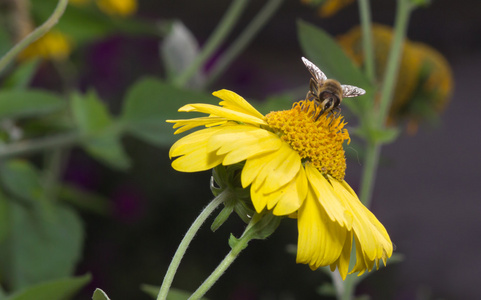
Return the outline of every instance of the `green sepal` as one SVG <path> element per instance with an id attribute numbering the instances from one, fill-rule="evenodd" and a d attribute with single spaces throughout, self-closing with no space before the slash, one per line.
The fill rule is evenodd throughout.
<path id="1" fill-rule="evenodd" d="M 221 212 L 219 213 L 212 224 L 210 229 L 214 232 L 229 218 L 230 214 L 234 211 L 234 207 L 235 205 L 232 201 L 228 201 L 225 205 Z"/>
<path id="2" fill-rule="evenodd" d="M 248 227 L 243 235 L 238 239 L 231 234 L 229 240 L 229 246 L 238 253 L 247 247 L 249 241 L 253 239 L 258 239 L 262 240 L 267 238 L 276 230 L 280 223 L 282 217 L 276 216 L 269 212 L 264 212 L 259 214 L 258 213 L 254 214 L 251 221 L 248 225 Z M 242 243 L 239 247 L 239 243 Z"/>
<path id="3" fill-rule="evenodd" d="M 240 243 L 242 238 L 238 239 L 231 233 L 229 238 L 228 243 L 231 248 L 231 249 L 235 249 L 239 242 Z M 239 252 L 247 247 L 247 243 L 245 243 L 243 247 L 240 250 L 239 248 Z"/>
<path id="4" fill-rule="evenodd" d="M 253 216 L 255 212 L 250 199 L 250 188 L 242 188 L 240 177 L 243 164 L 234 164 L 236 165 L 225 166 L 221 165 L 217 166 L 213 169 L 213 173 L 211 179 L 210 187 L 213 194 L 216 197 L 226 190 L 230 191 L 228 196 L 224 202 L 224 208 L 215 219 L 211 226 L 211 230 L 215 231 L 226 221 L 234 210 L 245 223 L 249 223 L 251 216 Z"/>
<path id="5" fill-rule="evenodd" d="M 265 239 L 275 232 L 281 221 L 282 217 L 276 216 L 269 212 L 264 212 L 259 214 L 256 213 L 253 217 L 252 223 L 256 223 L 248 230 L 247 234 L 251 235 L 253 239 Z"/>
<path id="6" fill-rule="evenodd" d="M 102 290 L 98 288 L 97 287 L 93 294 L 92 300 L 110 300 L 110 299 L 106 293 Z"/>

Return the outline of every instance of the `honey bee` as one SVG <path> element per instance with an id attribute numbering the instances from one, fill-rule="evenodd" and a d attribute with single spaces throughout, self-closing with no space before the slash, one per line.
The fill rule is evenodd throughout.
<path id="1" fill-rule="evenodd" d="M 365 94 L 365 90 L 356 86 L 346 85 L 342 85 L 336 80 L 332 79 L 328 79 L 326 75 L 315 65 L 304 57 L 301 59 L 313 77 L 310 80 L 309 90 L 305 99 L 314 101 L 322 107 L 318 117 L 324 113 L 327 113 L 333 110 L 338 110 L 343 98 L 346 97 L 353 97 L 360 96 Z"/>

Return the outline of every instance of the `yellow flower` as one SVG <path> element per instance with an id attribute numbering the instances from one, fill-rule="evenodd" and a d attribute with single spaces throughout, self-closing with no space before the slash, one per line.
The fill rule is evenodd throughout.
<path id="1" fill-rule="evenodd" d="M 137 11 L 137 0 L 97 0 L 97 5 L 101 11 L 107 14 L 112 16 L 116 15 L 124 17 L 129 16 L 133 14 Z"/>
<path id="2" fill-rule="evenodd" d="M 353 0 L 301 0 L 302 3 L 317 7 L 319 7 L 318 10 L 319 15 L 324 18 L 326 17 L 330 17 L 334 15 L 345 7 L 349 5 L 355 1 Z"/>
<path id="3" fill-rule="evenodd" d="M 38 57 L 49 60 L 63 60 L 67 59 L 70 54 L 72 50 L 72 43 L 69 37 L 62 33 L 63 32 L 53 30 L 47 33 L 39 39 L 31 44 L 19 54 L 18 59 L 23 61 Z"/>
<path id="4" fill-rule="evenodd" d="M 220 106 L 205 104 L 191 104 L 181 107 L 179 111 L 205 113 L 209 116 L 183 120 L 167 120 L 179 129 L 174 133 L 180 133 L 199 126 L 206 126 L 178 140 L 170 150 L 170 157 L 178 157 L 171 163 L 174 169 L 184 172 L 196 172 L 210 169 L 220 164 L 227 165 L 245 162 L 241 175 L 241 182 L 244 189 L 250 186 L 251 200 L 258 214 L 266 209 L 278 216 L 290 216 L 298 219 L 298 245 L 297 262 L 308 264 L 313 269 L 329 265 L 333 271 L 337 266 L 343 279 L 347 276 L 353 239 L 356 245 L 357 262 L 351 272 L 365 273 L 392 255 L 393 247 L 388 234 L 384 227 L 368 209 L 362 205 L 355 193 L 344 180 L 346 165 L 342 143 L 349 140 L 349 134 L 344 127 L 345 123 L 340 115 L 322 115 L 317 118 L 320 108 L 311 101 L 299 101 L 289 110 L 272 112 L 264 116 L 239 95 L 227 90 L 220 90 L 212 94 L 221 99 Z"/>

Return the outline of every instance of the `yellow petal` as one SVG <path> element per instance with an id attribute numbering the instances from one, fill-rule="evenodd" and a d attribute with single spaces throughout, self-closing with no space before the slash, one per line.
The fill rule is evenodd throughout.
<path id="1" fill-rule="evenodd" d="M 222 163 L 223 156 L 218 156 L 214 153 L 208 153 L 205 146 L 198 149 L 176 159 L 172 162 L 172 166 L 175 170 L 183 172 L 196 172 L 208 170 L 213 168 L 218 165 Z"/>
<path id="2" fill-rule="evenodd" d="M 219 104 L 226 108 L 230 109 L 250 115 L 256 117 L 260 119 L 264 119 L 264 116 L 259 112 L 248 102 L 244 98 L 237 94 L 231 91 L 223 89 L 215 92 L 214 91 L 213 95 L 223 100 Z"/>
<path id="3" fill-rule="evenodd" d="M 297 211 L 304 201 L 307 195 L 307 191 L 308 187 L 307 180 L 305 173 L 304 168 L 300 168 L 300 169 L 295 179 L 289 185 L 291 186 L 287 189 L 292 190 L 292 195 L 289 193 L 285 193 L 275 201 L 275 207 L 272 214 L 280 216 L 285 215 L 289 215 Z M 268 207 L 270 204 L 268 199 L 268 201 Z"/>
<path id="4" fill-rule="evenodd" d="M 192 151 L 199 147 L 205 147 L 207 151 L 207 143 L 209 138 L 217 132 L 221 131 L 223 129 L 220 127 L 212 127 L 214 128 L 209 128 L 197 131 L 190 134 L 180 139 L 173 144 L 169 152 L 169 158 L 180 156 Z"/>
<path id="5" fill-rule="evenodd" d="M 291 181 L 298 172 L 301 165 L 301 159 L 298 153 L 293 150 L 287 143 L 282 143 L 280 148 L 276 152 L 271 152 L 265 155 L 264 167 L 260 171 L 258 175 L 260 181 L 264 181 L 262 188 L 265 194 L 275 191 L 287 183 Z"/>
<path id="6" fill-rule="evenodd" d="M 331 265 L 331 271 L 334 271 L 337 266 L 338 269 L 342 279 L 345 280 L 346 277 L 348 273 L 349 266 L 351 254 L 353 236 L 352 231 L 351 231 L 346 234 L 346 238 L 345 243 L 343 249 L 339 258 L 335 263 Z"/>
<path id="7" fill-rule="evenodd" d="M 219 125 L 224 123 L 228 121 L 227 119 L 218 117 L 199 117 L 201 118 L 196 118 L 181 120 L 166 120 L 166 122 L 171 123 L 175 123 L 173 127 L 174 129 L 177 128 L 182 127 L 173 133 L 178 134 L 199 126 L 206 126 Z"/>
<path id="8" fill-rule="evenodd" d="M 314 191 L 319 202 L 325 210 L 330 219 L 337 222 L 342 226 L 349 230 L 351 229 L 352 225 L 352 218 L 346 208 L 341 201 L 340 201 L 331 184 L 317 169 L 310 164 L 306 163 L 305 167 L 308 180 Z"/>
<path id="9" fill-rule="evenodd" d="M 172 161 L 172 167 L 176 170 L 186 172 L 194 172 L 208 170 L 220 164 L 224 157 L 223 155 L 219 156 L 214 153 L 207 150 L 207 145 L 209 137 L 223 129 L 219 127 L 215 127 L 197 131 L 182 138 L 172 146 L 169 153 L 170 157 L 182 156 Z"/>
<path id="10" fill-rule="evenodd" d="M 214 105 L 206 104 L 198 103 L 200 104 L 189 104 L 184 106 L 179 109 L 179 111 L 190 112 L 198 112 L 210 114 L 217 117 L 222 117 L 234 121 L 250 124 L 267 125 L 264 119 L 260 118 L 244 113 L 218 106 Z"/>
<path id="11" fill-rule="evenodd" d="M 385 228 L 369 210 L 363 205 L 349 186 L 345 181 L 341 182 L 334 179 L 331 181 L 338 196 L 343 201 L 350 211 L 354 218 L 353 229 L 355 234 L 359 240 L 360 248 L 366 256 L 368 260 L 373 261 L 382 258 L 385 253 L 390 257 L 393 249 L 391 240 Z"/>
<path id="12" fill-rule="evenodd" d="M 263 167 L 266 160 L 266 158 L 267 154 L 266 154 L 248 158 L 247 160 L 242 171 L 241 178 L 242 187 L 245 188 L 250 185 L 251 185 L 254 180 L 258 175 L 260 171 Z"/>
<path id="13" fill-rule="evenodd" d="M 297 259 L 297 263 L 305 263 L 310 265 L 311 269 L 316 269 L 321 266 L 329 265 L 337 261 L 341 253 L 346 240 L 347 230 L 337 223 L 330 220 L 326 213 L 317 200 L 317 196 L 310 185 L 306 199 L 300 208 L 298 214 L 298 227 L 299 233 Z"/>
<path id="14" fill-rule="evenodd" d="M 224 165 L 228 165 L 243 161 L 252 157 L 256 155 L 261 155 L 270 152 L 274 151 L 280 147 L 281 143 L 280 139 L 269 137 L 265 137 L 249 144 L 245 144 L 241 145 L 236 149 L 226 154 L 223 163 Z"/>

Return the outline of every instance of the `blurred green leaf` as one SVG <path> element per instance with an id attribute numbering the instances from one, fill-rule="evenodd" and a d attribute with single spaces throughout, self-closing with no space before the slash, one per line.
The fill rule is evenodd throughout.
<path id="1" fill-rule="evenodd" d="M 1 26 L 0 31 L 0 56 L 2 56 L 10 50 L 13 45 L 9 34 L 7 30 L 6 26 Z"/>
<path id="2" fill-rule="evenodd" d="M 161 57 L 166 69 L 168 79 L 171 80 L 175 78 L 190 66 L 199 53 L 199 46 L 194 36 L 183 23 L 179 21 L 175 21 L 171 25 L 170 31 L 163 40 L 160 47 Z M 199 88 L 203 86 L 205 79 L 202 72 L 198 71 L 189 81 L 187 85 L 192 88 Z"/>
<path id="3" fill-rule="evenodd" d="M 36 116 L 36 115 L 50 113 L 59 110 L 65 106 L 66 102 L 56 94 L 50 92 L 39 90 L 29 89 L 31 90 L 6 90 L 0 91 L 0 121 L 4 118 L 14 118 Z"/>
<path id="4" fill-rule="evenodd" d="M 59 198 L 64 201 L 74 206 L 79 209 L 92 213 L 96 213 L 102 215 L 108 215 L 112 210 L 112 205 L 111 201 L 107 198 L 99 195 L 76 187 L 72 185 L 66 184 L 65 183 L 59 187 Z"/>
<path id="5" fill-rule="evenodd" d="M 69 299 L 73 296 L 91 280 L 91 275 L 87 273 L 86 275 L 74 277 L 64 278 L 40 283 L 26 288 L 8 297 L 6 300 L 30 300 L 34 299 L 37 300 L 60 300 Z"/>
<path id="6" fill-rule="evenodd" d="M 17 65 L 13 72 L 4 80 L 3 84 L 3 88 L 8 89 L 14 89 L 23 90 L 27 88 L 30 83 L 32 78 L 36 71 L 39 64 L 39 60 L 31 60 L 18 65 Z"/>
<path id="7" fill-rule="evenodd" d="M 32 164 L 25 160 L 16 159 L 14 160 L 3 161 L 0 167 L 0 179 L 6 190 L 14 196 L 33 203 L 37 202 L 43 196 L 43 187 L 40 180 L 40 176 L 38 172 Z"/>
<path id="8" fill-rule="evenodd" d="M 174 288 L 170 288 L 169 292 L 167 296 L 167 300 L 184 300 L 188 299 L 191 295 L 193 293 L 182 290 Z M 140 289 L 149 295 L 154 299 L 156 299 L 160 289 L 160 287 L 151 285 L 143 284 Z M 199 299 L 202 300 L 208 300 L 208 298 L 203 297 Z"/>
<path id="9" fill-rule="evenodd" d="M 72 110 L 74 118 L 79 127 L 80 131 L 85 134 L 90 134 L 94 135 L 112 125 L 112 119 L 105 105 L 98 97 L 94 91 L 89 91 L 86 95 L 82 95 L 75 93 L 72 98 Z"/>
<path id="10" fill-rule="evenodd" d="M 110 300 L 110 299 L 104 291 L 98 288 L 96 288 L 93 295 L 92 300 Z"/>
<path id="11" fill-rule="evenodd" d="M 324 72 L 328 78 L 332 78 L 337 80 L 344 84 L 354 85 L 362 88 L 366 90 L 366 96 L 362 96 L 351 101 L 343 101 L 343 105 L 347 105 L 352 110 L 358 112 L 364 97 L 373 97 L 374 87 L 368 79 L 347 55 L 332 37 L 325 31 L 315 26 L 303 21 L 298 21 L 298 36 L 301 47 L 307 58 L 320 68 Z"/>
<path id="12" fill-rule="evenodd" d="M 399 135 L 400 129 L 396 127 L 392 127 L 380 129 L 374 128 L 373 127 L 369 128 L 367 126 L 363 126 L 355 129 L 355 130 L 351 131 L 356 135 L 365 139 L 373 142 L 387 144 L 393 142 Z"/>
<path id="13" fill-rule="evenodd" d="M 130 160 L 124 151 L 120 140 L 121 134 L 121 127 L 113 121 L 106 107 L 100 100 L 95 92 L 91 91 L 83 96 L 79 94 L 74 94 L 72 101 L 72 109 L 73 115 L 81 133 L 83 133 L 85 137 L 82 143 L 88 153 L 97 159 L 107 164 L 112 167 L 119 169 L 127 169 L 130 165 Z"/>
<path id="14" fill-rule="evenodd" d="M 53 206 L 49 211 L 41 209 L 37 206 L 26 207 L 11 200 L 9 213 L 10 227 L 9 235 L 0 246 L 0 269 L 2 280 L 15 291 L 37 283 L 69 276 L 74 272 L 76 264 L 81 256 L 83 240 L 83 230 L 81 220 L 73 210 L 60 206 Z"/>
<path id="15" fill-rule="evenodd" d="M 169 146 L 179 138 L 173 135 L 174 130 L 172 128 L 173 124 L 165 122 L 168 119 L 183 119 L 197 117 L 201 114 L 189 113 L 179 113 L 178 109 L 184 105 L 190 103 L 204 103 L 217 104 L 221 100 L 205 93 L 181 89 L 154 78 L 144 78 L 130 88 L 126 96 L 122 113 L 121 120 L 125 128 L 128 132 L 136 137 L 151 143 L 162 146 Z"/>
<path id="16" fill-rule="evenodd" d="M 112 17 L 101 12 L 93 2 L 91 5 L 69 5 L 64 14 L 54 29 L 61 31 L 70 37 L 77 45 L 95 40 L 117 31 L 138 34 L 145 34 L 152 35 L 157 34 L 157 30 L 153 24 L 142 22 L 133 18 L 128 18 Z M 32 1 L 32 13 L 38 24 L 46 20 L 50 15 L 54 9 L 58 1 L 56 0 L 36 0 Z"/>
<path id="17" fill-rule="evenodd" d="M 2 243 L 10 229 L 8 216 L 9 212 L 8 201 L 5 195 L 0 191 L 0 243 Z"/>
<path id="18" fill-rule="evenodd" d="M 293 98 L 291 94 L 282 94 L 269 97 L 263 102 L 256 102 L 250 101 L 253 106 L 264 115 L 272 111 L 278 111 L 291 109 L 292 105 L 297 100 Z"/>

